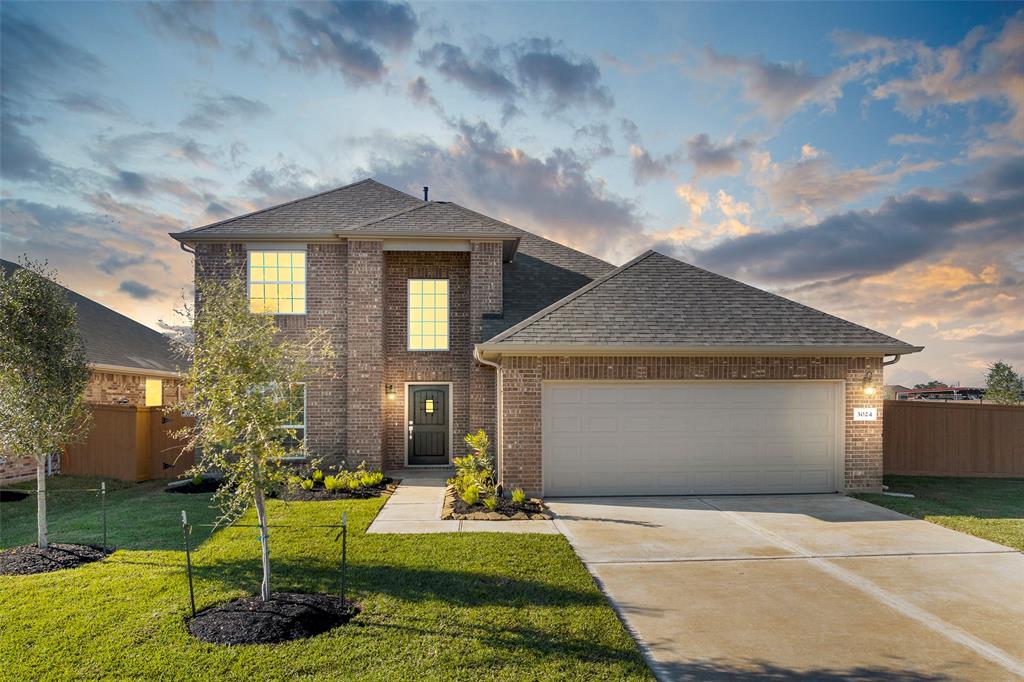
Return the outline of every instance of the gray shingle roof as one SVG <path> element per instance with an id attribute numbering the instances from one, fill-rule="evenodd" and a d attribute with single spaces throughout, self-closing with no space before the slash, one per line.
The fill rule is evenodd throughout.
<path id="1" fill-rule="evenodd" d="M 888 336 L 759 289 L 685 263 L 651 250 L 484 343 L 484 347 L 498 351 L 537 346 L 598 347 L 634 347 L 763 349 L 802 348 L 822 350 L 857 347 L 880 352 L 915 352 L 918 348 Z"/>
<path id="2" fill-rule="evenodd" d="M 76 307 L 79 327 L 84 343 L 87 361 L 91 364 L 98 364 L 147 370 L 176 371 L 180 362 L 173 352 L 166 336 L 75 292 L 65 288 L 67 300 Z M 0 259 L 0 264 L 6 276 L 10 276 L 22 266 Z"/>
<path id="3" fill-rule="evenodd" d="M 522 231 L 510 225 L 450 202 L 429 201 L 422 202 L 394 213 L 377 218 L 360 225 L 335 228 L 334 232 L 340 236 L 355 234 L 369 234 L 384 236 L 392 234 L 404 236 L 409 235 L 491 235 L 501 237 L 518 238 Z"/>
<path id="4" fill-rule="evenodd" d="M 425 205 L 423 200 L 369 178 L 352 184 L 183 232 L 170 235 L 180 241 L 255 236 L 276 237 L 331 236 L 334 231 L 359 226 L 375 219 L 407 209 Z"/>

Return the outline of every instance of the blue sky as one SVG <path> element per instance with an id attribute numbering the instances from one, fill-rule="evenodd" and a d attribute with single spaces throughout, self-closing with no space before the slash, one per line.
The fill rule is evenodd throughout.
<path id="1" fill-rule="evenodd" d="M 5 257 L 47 258 L 68 286 L 152 326 L 168 321 L 190 279 L 190 260 L 166 234 L 371 176 L 413 193 L 430 184 L 432 198 L 453 200 L 620 264 L 651 247 L 927 347 L 888 372 L 887 379 L 907 383 L 933 378 L 977 383 L 987 363 L 1000 358 L 1024 367 L 1024 12 L 1012 3 L 741 4 L 621 3 L 27 3 L 2 3 L 0 247 Z"/>

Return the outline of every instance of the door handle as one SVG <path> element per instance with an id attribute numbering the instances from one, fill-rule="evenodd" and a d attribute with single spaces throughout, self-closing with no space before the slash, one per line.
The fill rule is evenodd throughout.
<path id="1" fill-rule="evenodd" d="M 412 439 L 413 435 L 413 422 L 410 421 L 409 424 L 408 428 L 409 434 L 409 438 Z"/>

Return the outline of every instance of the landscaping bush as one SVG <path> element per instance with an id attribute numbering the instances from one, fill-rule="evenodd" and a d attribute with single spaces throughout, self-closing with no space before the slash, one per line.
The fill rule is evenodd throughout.
<path id="1" fill-rule="evenodd" d="M 480 430 L 475 434 L 467 434 L 463 440 L 471 449 L 470 454 L 453 460 L 456 470 L 456 475 L 447 482 L 454 486 L 460 497 L 465 495 L 471 488 L 476 488 L 478 498 L 480 489 L 491 489 L 494 485 L 494 479 L 493 462 L 489 452 L 490 444 L 489 439 L 484 431 Z"/>
<path id="2" fill-rule="evenodd" d="M 512 491 L 511 498 L 513 503 L 517 505 L 523 505 L 526 501 L 527 497 L 524 491 L 520 488 L 517 488 Z"/>
<path id="3" fill-rule="evenodd" d="M 386 491 L 392 482 L 379 470 L 368 470 L 364 461 L 355 470 L 347 470 L 343 468 L 321 467 L 319 463 L 312 464 L 307 477 L 293 476 L 288 478 L 283 498 L 292 500 L 303 501 L 355 497 L 375 497 Z"/>
<path id="4" fill-rule="evenodd" d="M 466 488 L 460 495 L 461 498 L 466 504 L 471 506 L 476 504 L 479 500 L 479 487 L 473 485 Z"/>

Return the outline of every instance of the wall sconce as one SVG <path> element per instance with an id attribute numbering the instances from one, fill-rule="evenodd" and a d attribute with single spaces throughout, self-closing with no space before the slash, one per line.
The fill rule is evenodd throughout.
<path id="1" fill-rule="evenodd" d="M 386 395 L 388 400 L 395 400 L 396 396 L 393 384 L 388 384 L 386 387 Z"/>
<path id="2" fill-rule="evenodd" d="M 863 392 L 866 396 L 871 397 L 875 395 L 877 391 L 876 387 L 872 385 L 873 375 L 873 371 L 869 369 L 865 373 L 863 377 L 862 384 Z"/>

